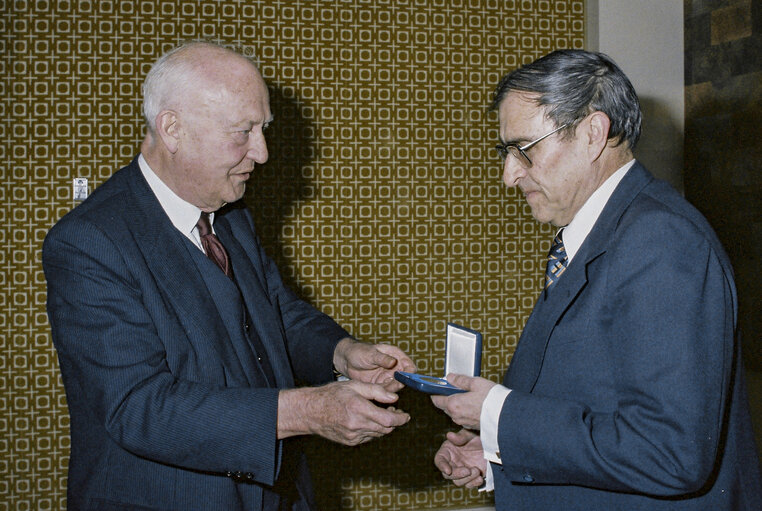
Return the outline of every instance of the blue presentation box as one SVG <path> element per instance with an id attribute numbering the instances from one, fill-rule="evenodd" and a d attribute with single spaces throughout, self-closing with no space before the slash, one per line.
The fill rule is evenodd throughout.
<path id="1" fill-rule="evenodd" d="M 452 373 L 470 376 L 480 376 L 482 337 L 480 333 L 453 323 L 448 323 L 447 327 L 444 377 L 438 377 L 398 371 L 395 374 L 395 379 L 412 388 L 430 394 L 448 395 L 466 391 L 451 384 L 445 379 L 446 375 Z"/>

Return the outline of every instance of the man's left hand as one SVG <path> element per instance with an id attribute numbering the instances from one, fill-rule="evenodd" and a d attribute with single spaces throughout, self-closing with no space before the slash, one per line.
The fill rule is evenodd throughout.
<path id="1" fill-rule="evenodd" d="M 394 371 L 415 372 L 416 368 L 411 359 L 401 350 L 395 346 L 384 344 L 370 344 L 356 341 L 345 337 L 337 346 L 334 353 L 334 367 L 340 372 L 351 379 L 371 383 L 380 384 L 390 391 L 395 392 L 404 386 L 394 379 Z"/>
<path id="2" fill-rule="evenodd" d="M 469 429 L 480 430 L 480 418 L 483 402 L 495 383 L 484 378 L 453 374 L 448 374 L 446 378 L 449 382 L 468 392 L 452 394 L 448 396 L 432 395 L 431 398 L 434 405 L 442 410 L 457 424 Z"/>
<path id="3" fill-rule="evenodd" d="M 464 486 L 468 488 L 475 488 L 481 486 L 484 482 L 484 478 L 487 471 L 487 463 L 485 459 L 480 436 L 476 433 L 467 429 L 463 429 L 459 432 L 447 432 L 447 438 L 435 455 L 435 464 L 445 479 L 451 480 L 458 486 Z"/>

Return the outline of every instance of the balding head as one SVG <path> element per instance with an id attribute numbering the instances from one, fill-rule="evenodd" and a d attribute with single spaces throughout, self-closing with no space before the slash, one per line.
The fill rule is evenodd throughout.
<path id="1" fill-rule="evenodd" d="M 163 56 L 150 71 L 144 86 L 145 98 L 144 111 L 149 128 L 140 151 L 156 175 L 182 199 L 206 211 L 213 211 L 225 204 L 241 198 L 248 180 L 256 164 L 263 164 L 268 157 L 264 131 L 271 119 L 267 86 L 255 65 L 246 58 L 228 49 L 213 44 L 196 42 L 184 45 Z"/>
<path id="2" fill-rule="evenodd" d="M 253 73 L 261 79 L 261 75 L 251 60 L 225 47 L 212 43 L 199 41 L 184 44 L 166 53 L 155 62 L 145 79 L 143 86 L 143 112 L 148 129 L 153 132 L 156 126 L 156 116 L 163 110 L 180 110 L 186 108 L 186 103 L 194 104 L 199 93 L 213 92 L 233 80 L 241 73 Z"/>

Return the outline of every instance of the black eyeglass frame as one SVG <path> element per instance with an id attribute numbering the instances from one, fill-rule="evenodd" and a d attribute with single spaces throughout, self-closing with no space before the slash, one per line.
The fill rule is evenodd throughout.
<path id="1" fill-rule="evenodd" d="M 510 153 L 521 162 L 524 162 L 527 168 L 531 167 L 533 164 L 531 160 L 525 152 L 543 140 L 569 126 L 569 123 L 568 123 L 556 128 L 533 141 L 521 146 L 516 143 L 505 143 L 497 144 L 495 147 L 503 160 L 505 161 Z"/>

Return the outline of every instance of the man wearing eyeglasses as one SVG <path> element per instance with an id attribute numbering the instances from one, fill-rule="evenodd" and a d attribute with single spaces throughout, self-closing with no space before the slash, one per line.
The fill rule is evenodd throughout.
<path id="1" fill-rule="evenodd" d="M 521 189 L 536 219 L 559 227 L 549 258 L 545 286 L 528 321 L 501 386 L 483 379 L 450 374 L 447 379 L 467 392 L 431 399 L 464 429 L 448 436 L 434 459 L 443 476 L 460 486 L 494 488 L 497 510 L 762 510 L 762 484 L 749 413 L 736 327 L 738 310 L 732 268 L 714 232 L 703 217 L 669 185 L 654 178 L 632 155 L 640 133 L 641 117 L 638 99 L 629 80 L 608 56 L 582 51 L 557 51 L 505 76 L 496 89 L 493 106 L 499 113 L 501 143 L 497 147 L 504 160 L 504 183 Z"/>

